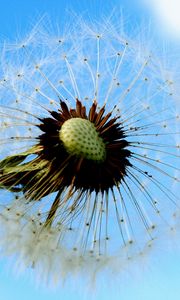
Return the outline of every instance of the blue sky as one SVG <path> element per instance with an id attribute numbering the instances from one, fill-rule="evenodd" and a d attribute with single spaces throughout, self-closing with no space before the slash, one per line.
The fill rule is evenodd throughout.
<path id="1" fill-rule="evenodd" d="M 118 9 L 123 8 L 124 14 L 129 14 L 136 24 L 150 15 L 151 11 L 146 7 L 141 6 L 139 2 L 134 0 L 118 0 L 104 1 L 92 0 L 31 0 L 27 1 L 19 0 L 0 0 L 1 7 L 0 14 L 0 37 L 2 43 L 5 38 L 14 39 L 19 32 L 25 33 L 41 16 L 48 15 L 53 20 L 62 20 L 67 8 L 79 14 L 89 15 L 91 19 L 99 17 L 103 13 L 108 14 L 115 5 Z M 117 299 L 128 300 L 132 299 L 143 300 L 169 300 L 171 299 L 178 300 L 180 293 L 180 254 L 176 253 L 170 253 L 166 256 L 158 259 L 153 265 L 149 266 L 149 271 L 145 273 L 141 280 L 134 280 L 132 277 L 118 293 L 118 289 L 114 292 L 108 292 L 108 288 L 104 287 L 95 298 L 100 299 Z M 71 300 L 82 299 L 82 295 L 76 293 L 69 287 L 62 288 L 55 291 L 49 290 L 45 288 L 39 288 L 35 287 L 34 283 L 26 277 L 17 278 L 2 265 L 0 272 L 0 300 L 19 300 L 24 299 L 28 300 L 32 299 L 55 300 L 60 299 Z M 91 299 L 88 295 L 87 299 Z"/>

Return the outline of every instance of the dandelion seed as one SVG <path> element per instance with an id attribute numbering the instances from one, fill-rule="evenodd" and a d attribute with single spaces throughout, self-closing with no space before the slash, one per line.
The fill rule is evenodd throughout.
<path id="1" fill-rule="evenodd" d="M 17 262 L 18 266 L 32 267 L 38 271 L 41 279 L 61 281 L 69 275 L 88 273 L 92 278 L 105 267 L 118 269 L 145 255 L 165 234 L 165 228 L 173 228 L 174 219 L 179 211 L 178 187 L 179 179 L 178 173 L 179 149 L 179 117 L 176 106 L 176 92 L 172 77 L 167 77 L 160 60 L 146 49 L 143 43 L 136 43 L 108 23 L 99 25 L 76 24 L 66 35 L 52 36 L 42 31 L 33 31 L 33 37 L 15 46 L 6 45 L 3 49 L 3 59 L 1 69 L 0 92 L 0 115 L 1 119 L 0 140 L 1 155 L 0 166 L 0 180 L 1 204 L 0 219 L 1 251 L 7 255 L 18 258 Z"/>

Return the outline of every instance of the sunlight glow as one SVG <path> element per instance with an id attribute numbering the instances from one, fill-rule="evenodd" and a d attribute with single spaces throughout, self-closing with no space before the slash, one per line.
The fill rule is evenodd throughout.
<path id="1" fill-rule="evenodd" d="M 160 29 L 168 31 L 173 36 L 180 37 L 180 1 L 178 0 L 148 0 L 147 3 L 150 7 L 151 6 L 159 20 L 162 27 Z"/>

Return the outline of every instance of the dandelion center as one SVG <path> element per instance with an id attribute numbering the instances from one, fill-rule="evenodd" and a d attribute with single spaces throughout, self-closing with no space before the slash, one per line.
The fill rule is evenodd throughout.
<path id="1" fill-rule="evenodd" d="M 60 138 L 62 141 L 67 151 L 71 154 L 86 158 L 91 160 L 98 161 L 104 161 L 106 156 L 105 144 L 104 143 L 101 137 L 99 137 L 94 125 L 89 121 L 84 119 L 78 118 L 74 118 L 67 120 L 62 126 L 60 132 Z"/>
<path id="2" fill-rule="evenodd" d="M 127 167 L 131 165 L 128 159 L 132 153 L 127 149 L 128 146 L 122 126 L 117 117 L 112 117 L 112 112 L 105 113 L 106 110 L 104 106 L 98 110 L 97 105 L 97 101 L 93 103 L 88 112 L 85 106 L 77 98 L 76 103 L 76 108 L 69 108 L 64 101 L 60 101 L 60 110 L 50 112 L 51 118 L 43 118 L 38 126 L 44 133 L 39 136 L 39 145 L 41 149 L 39 156 L 45 160 L 50 166 L 48 170 L 47 176 L 52 177 L 52 181 L 51 188 L 47 189 L 45 195 L 62 188 L 71 187 L 76 190 L 102 192 L 107 191 L 120 182 L 126 174 Z"/>

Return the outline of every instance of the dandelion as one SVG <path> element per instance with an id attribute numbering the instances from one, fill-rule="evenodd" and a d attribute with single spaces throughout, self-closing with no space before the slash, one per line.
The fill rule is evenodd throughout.
<path id="1" fill-rule="evenodd" d="M 114 27 L 110 20 L 100 24 L 88 24 L 79 20 L 69 29 L 62 31 L 59 27 L 56 34 L 37 26 L 23 41 L 4 45 L 2 50 L 0 90 L 0 150 L 0 191 L 1 195 L 0 226 L 0 244 L 2 254 L 15 258 L 18 267 L 30 267 L 37 270 L 41 279 L 61 281 L 65 278 L 86 273 L 93 277 L 104 268 L 120 270 L 143 256 L 163 238 L 166 239 L 168 230 L 173 231 L 179 210 L 178 187 L 179 180 L 178 173 L 179 149 L 178 136 L 179 132 L 175 75 L 161 61 L 157 55 L 148 50 L 148 45 L 143 41 L 126 36 L 121 25 Z"/>

